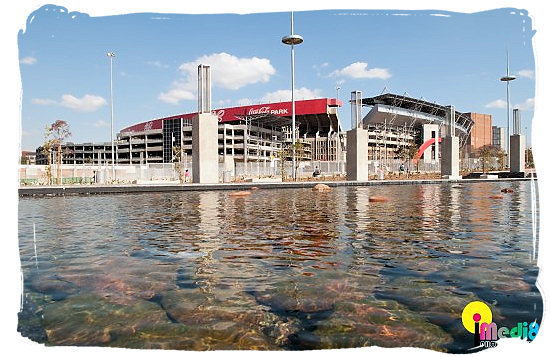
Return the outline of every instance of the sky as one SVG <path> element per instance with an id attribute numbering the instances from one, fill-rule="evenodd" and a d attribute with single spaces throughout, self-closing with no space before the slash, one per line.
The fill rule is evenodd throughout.
<path id="1" fill-rule="evenodd" d="M 164 103 L 158 95 L 171 91 L 173 83 L 185 81 L 185 73 L 178 70 L 181 64 L 193 62 L 202 56 L 225 52 L 239 58 L 267 58 L 275 71 L 266 82 L 259 81 L 234 90 L 214 86 L 213 96 L 217 100 L 232 100 L 227 106 L 246 98 L 258 98 L 290 87 L 290 68 L 289 49 L 280 43 L 281 37 L 289 33 L 289 12 L 273 14 L 273 24 L 251 19 L 260 15 L 230 17 L 241 19 L 240 29 L 224 26 L 223 31 L 212 34 L 207 29 L 217 26 L 210 22 L 193 20 L 199 16 L 177 16 L 178 31 L 162 17 L 176 18 L 170 13 L 240 12 L 238 13 L 299 10 L 315 8 L 334 9 L 334 4 L 351 10 L 327 11 L 323 13 L 360 13 L 369 15 L 331 15 L 328 23 L 319 23 L 299 12 L 295 13 L 295 32 L 304 36 L 305 42 L 296 48 L 297 87 L 320 91 L 319 96 L 334 96 L 335 87 L 341 80 L 340 98 L 348 98 L 351 90 L 362 90 L 365 95 L 377 95 L 385 86 L 394 93 L 407 93 L 443 104 L 453 104 L 461 111 L 477 111 L 492 114 L 497 125 L 505 125 L 505 108 L 486 108 L 489 103 L 505 99 L 505 86 L 497 80 L 505 73 L 505 50 L 509 47 L 511 72 L 526 74 L 513 82 L 511 94 L 512 103 L 533 103 L 535 80 L 529 77 L 536 64 L 537 116 L 533 123 L 533 141 L 538 180 L 532 186 L 541 203 L 534 204 L 540 211 L 539 238 L 549 235 L 550 210 L 546 209 L 550 200 L 550 160 L 547 154 L 546 137 L 550 127 L 539 99 L 550 95 L 547 65 L 550 61 L 550 14 L 540 0 L 472 0 L 450 1 L 431 0 L 368 2 L 361 0 L 299 2 L 295 0 L 186 2 L 166 0 L 63 0 L 67 9 L 65 14 L 41 11 L 32 23 L 24 21 L 45 2 L 38 0 L 12 2 L 0 22 L 3 50 L 2 83 L 3 125 L 5 135 L 5 162 L 8 166 L 0 177 L 4 206 L 2 222 L 6 237 L 0 255 L 5 274 L 6 293 L 2 295 L 2 321 L 0 325 L 5 349 L 44 356 L 96 356 L 98 349 L 45 348 L 22 337 L 16 330 L 21 287 L 20 265 L 17 238 L 18 175 L 19 149 L 33 150 L 41 143 L 44 126 L 59 118 L 68 120 L 72 128 L 74 141 L 106 141 L 110 139 L 109 129 L 101 123 L 110 121 L 108 51 L 115 51 L 115 129 L 152 118 L 196 110 L 194 100 L 180 100 L 178 104 Z M 354 10 L 369 8 L 451 9 L 463 13 L 510 7 L 528 7 L 530 13 L 509 9 L 470 14 L 429 11 L 452 16 L 392 16 L 397 12 Z M 372 347 L 345 351 L 353 356 L 373 355 L 396 356 L 406 353 L 412 356 L 440 355 L 436 352 L 417 349 L 384 349 Z M 368 63 L 367 69 L 385 69 L 392 75 L 385 79 L 336 76 L 352 63 Z M 484 355 L 519 354 L 527 352 L 523 342 L 510 340 L 499 342 L 499 348 L 486 350 Z M 549 281 L 544 264 L 548 255 L 547 239 L 540 239 L 538 287 L 543 292 Z M 548 349 L 547 329 L 542 328 L 536 340 L 529 345 L 529 352 L 536 355 Z M 118 349 L 100 349 L 103 355 L 130 356 L 142 351 L 126 351 Z M 341 109 L 343 125 L 349 128 L 349 106 Z M 227 23 L 227 15 L 209 15 L 202 18 Z M 531 19 L 536 30 L 534 59 L 531 41 Z M 533 115 L 532 109 L 523 111 L 525 126 Z M 117 15 L 151 11 L 133 18 Z M 334 351 L 312 351 L 316 355 L 333 355 Z M 204 33 L 190 25 L 205 26 Z M 86 11 L 96 16 L 87 19 Z M 73 19 L 74 11 L 83 12 Z"/>
<path id="2" fill-rule="evenodd" d="M 73 142 L 110 142 L 110 59 L 105 54 L 111 50 L 116 56 L 113 60 L 114 130 L 118 132 L 125 127 L 155 118 L 196 111 L 196 68 L 200 62 L 212 65 L 212 95 L 214 108 L 237 106 L 246 104 L 290 100 L 291 72 L 289 47 L 281 43 L 281 38 L 290 33 L 290 12 L 279 12 L 241 15 L 231 14 L 213 14 L 199 15 L 164 13 L 137 13 L 124 15 L 95 17 L 59 6 L 46 5 L 29 14 L 26 29 L 18 33 L 19 55 L 22 83 L 22 150 L 34 150 L 44 142 L 44 127 L 59 119 L 67 121 L 71 129 Z M 458 111 L 485 113 L 493 115 L 493 125 L 506 126 L 506 85 L 498 80 L 506 73 L 506 49 L 509 53 L 510 72 L 519 78 L 510 84 L 511 106 L 522 108 L 523 129 L 530 132 L 535 92 L 535 68 L 532 41 L 533 33 L 531 19 L 526 11 L 515 9 L 501 9 L 470 14 L 436 11 L 332 10 L 294 12 L 294 32 L 304 37 L 304 43 L 295 47 L 295 99 L 304 99 L 339 96 L 344 102 L 340 115 L 344 129 L 350 128 L 350 91 L 361 90 L 364 98 L 386 92 L 407 95 L 445 105 L 453 104 Z"/>
<path id="3" fill-rule="evenodd" d="M 113 51 L 114 123 L 115 132 L 133 124 L 161 117 L 196 111 L 196 69 L 199 62 L 212 65 L 213 108 L 237 106 L 246 104 L 290 100 L 291 72 L 289 47 L 281 43 L 281 38 L 290 33 L 290 12 L 278 12 L 240 15 L 232 14 L 211 14 L 199 15 L 164 13 L 131 13 L 124 15 L 93 17 L 72 8 L 46 5 L 29 14 L 25 30 L 18 33 L 19 59 L 22 82 L 22 150 L 34 150 L 43 143 L 44 127 L 59 119 L 69 122 L 73 142 L 110 142 L 110 61 L 105 52 Z M 506 74 L 506 50 L 509 54 L 510 72 L 518 78 L 510 84 L 511 107 L 522 108 L 523 127 L 529 145 L 535 93 L 535 61 L 532 44 L 533 28 L 526 10 L 508 8 L 470 14 L 439 11 L 332 10 L 294 12 L 294 32 L 304 37 L 304 43 L 295 47 L 295 99 L 304 99 L 338 96 L 345 101 L 339 115 L 345 130 L 350 128 L 350 110 L 348 102 L 352 90 L 361 90 L 364 98 L 386 92 L 402 94 L 444 105 L 454 105 L 458 111 L 492 114 L 494 125 L 506 127 L 506 85 L 498 79 Z"/>

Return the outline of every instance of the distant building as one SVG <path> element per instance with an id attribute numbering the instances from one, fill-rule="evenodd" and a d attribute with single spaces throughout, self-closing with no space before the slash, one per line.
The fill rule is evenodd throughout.
<path id="1" fill-rule="evenodd" d="M 24 165 L 32 165 L 36 164 L 36 153 L 33 151 L 23 151 L 22 150 L 20 163 Z"/>
<path id="2" fill-rule="evenodd" d="M 498 147 L 504 151 L 506 151 L 506 139 L 505 128 L 501 127 L 493 126 L 492 129 L 492 134 L 493 136 L 492 141 L 492 145 L 496 147 Z"/>
<path id="3" fill-rule="evenodd" d="M 470 113 L 465 114 L 472 120 L 473 124 L 470 133 L 469 139 L 467 143 L 468 147 L 467 148 L 468 153 L 475 154 L 481 147 L 493 145 L 493 141 L 492 136 L 493 133 L 492 128 L 492 117 L 490 114 Z"/>

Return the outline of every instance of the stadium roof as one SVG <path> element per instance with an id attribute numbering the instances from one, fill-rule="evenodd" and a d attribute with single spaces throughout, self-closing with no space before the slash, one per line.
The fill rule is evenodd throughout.
<path id="1" fill-rule="evenodd" d="M 389 120 L 393 121 L 397 125 L 418 121 L 418 124 L 429 122 L 429 123 L 446 124 L 446 114 L 449 107 L 422 100 L 395 94 L 388 93 L 372 97 L 362 99 L 362 106 L 371 106 L 374 108 L 364 117 L 364 122 L 369 123 L 382 123 Z M 456 127 L 464 134 L 468 134 L 473 123 L 470 117 L 466 114 L 456 111 Z"/>
<path id="2" fill-rule="evenodd" d="M 299 100 L 295 102 L 295 111 L 296 121 L 301 134 L 314 134 L 318 132 L 326 133 L 331 130 L 337 131 L 338 121 L 336 111 L 336 107 L 342 106 L 342 101 L 332 98 L 320 98 L 322 99 Z M 219 117 L 219 122 L 223 123 L 240 122 L 247 120 L 261 121 L 263 125 L 277 127 L 290 125 L 292 114 L 291 102 L 280 102 L 278 103 L 268 103 L 216 109 L 211 112 Z M 125 128 L 120 131 L 122 133 L 136 133 L 149 130 L 162 129 L 162 124 L 164 120 L 180 119 L 190 120 L 197 116 L 196 112 L 155 119 L 130 126 Z"/>

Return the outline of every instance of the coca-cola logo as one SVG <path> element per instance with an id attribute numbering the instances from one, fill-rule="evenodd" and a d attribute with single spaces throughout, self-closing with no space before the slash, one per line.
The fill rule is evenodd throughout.
<path id="1" fill-rule="evenodd" d="M 269 106 L 263 106 L 265 107 L 257 108 L 258 109 L 251 108 L 248 113 L 248 115 L 264 114 L 279 115 L 288 115 L 288 109 L 284 108 L 278 109 L 272 109 L 271 110 Z"/>
<path id="2" fill-rule="evenodd" d="M 270 106 L 265 106 L 258 109 L 251 108 L 249 111 L 248 115 L 261 114 L 265 114 L 269 113 Z"/>

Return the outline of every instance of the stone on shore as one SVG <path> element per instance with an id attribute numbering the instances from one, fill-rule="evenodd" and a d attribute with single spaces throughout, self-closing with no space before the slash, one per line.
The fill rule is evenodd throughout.
<path id="1" fill-rule="evenodd" d="M 318 192 L 326 192 L 331 191 L 331 189 L 328 185 L 324 184 L 316 184 L 313 188 L 312 190 Z"/>

